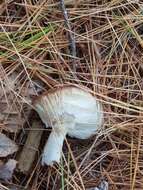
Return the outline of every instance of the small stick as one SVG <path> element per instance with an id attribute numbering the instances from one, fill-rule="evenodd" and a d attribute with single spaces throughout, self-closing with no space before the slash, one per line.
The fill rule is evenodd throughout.
<path id="1" fill-rule="evenodd" d="M 65 22 L 65 25 L 68 30 L 69 40 L 69 42 L 70 46 L 69 44 L 70 52 L 71 56 L 73 57 L 72 60 L 74 64 L 73 66 L 73 70 L 76 71 L 76 60 L 75 62 L 76 54 L 76 47 L 75 38 L 72 32 L 70 24 L 68 17 L 67 11 L 65 5 L 64 0 L 60 0 L 60 2 L 61 10 L 62 10 Z"/>
<path id="2" fill-rule="evenodd" d="M 19 158 L 18 163 L 19 161 L 18 168 L 19 168 L 21 172 L 26 173 L 30 172 L 31 169 L 34 161 L 35 159 L 36 154 L 37 154 L 40 143 L 41 138 L 43 131 L 42 132 L 40 125 L 41 127 L 41 122 L 37 121 L 33 121 L 32 128 L 33 129 L 40 129 L 38 130 L 31 130 L 28 134 L 28 136 L 25 144 Z"/>

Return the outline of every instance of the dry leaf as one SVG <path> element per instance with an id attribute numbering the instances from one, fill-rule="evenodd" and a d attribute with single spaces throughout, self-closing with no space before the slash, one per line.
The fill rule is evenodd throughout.
<path id="1" fill-rule="evenodd" d="M 17 132 L 23 125 L 27 119 L 29 115 L 31 108 L 25 104 L 24 103 L 24 102 L 20 97 L 23 97 L 24 100 L 26 100 L 26 93 L 22 92 L 19 94 L 19 88 L 20 84 L 19 82 L 17 73 L 14 72 L 10 75 L 3 75 L 2 78 L 0 86 L 0 127 L 4 128 L 2 129 L 9 132 Z M 18 92 L 19 96 L 18 98 L 14 92 L 13 94 L 14 90 L 17 94 Z"/>
<path id="2" fill-rule="evenodd" d="M 17 162 L 17 161 L 13 159 L 9 159 L 7 163 L 0 166 L 0 179 L 4 180 L 5 181 L 11 180 L 13 173 L 14 170 L 16 166 Z"/>
<path id="3" fill-rule="evenodd" d="M 11 154 L 12 154 L 17 151 L 18 148 L 16 144 L 10 139 L 5 135 L 1 133 L 0 134 L 0 157 L 5 157 Z"/>

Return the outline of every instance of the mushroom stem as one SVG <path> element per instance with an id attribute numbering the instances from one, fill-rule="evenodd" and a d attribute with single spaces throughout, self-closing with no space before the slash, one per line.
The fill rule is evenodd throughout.
<path id="1" fill-rule="evenodd" d="M 44 149 L 42 157 L 42 165 L 47 164 L 45 165 L 50 165 L 52 166 L 54 162 L 60 163 L 60 159 L 62 151 L 63 143 L 67 132 L 65 132 L 67 131 L 63 129 L 61 130 L 57 130 L 53 129 L 50 135 L 44 148 Z"/>

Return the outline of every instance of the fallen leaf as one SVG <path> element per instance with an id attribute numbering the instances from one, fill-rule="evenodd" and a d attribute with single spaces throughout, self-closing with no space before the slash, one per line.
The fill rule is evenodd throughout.
<path id="1" fill-rule="evenodd" d="M 13 159 L 9 159 L 7 163 L 0 166 L 0 179 L 4 180 L 5 181 L 11 180 L 13 173 L 17 163 L 17 161 Z"/>
<path id="2" fill-rule="evenodd" d="M 19 76 L 16 72 L 12 72 L 11 74 L 7 74 L 3 67 L 3 70 L 1 78 L 0 93 L 0 128 L 2 127 L 3 130 L 14 133 L 19 131 L 27 120 L 28 117 L 30 113 L 31 107 L 25 104 L 26 103 L 31 103 L 31 98 L 27 94 L 27 92 L 21 92 L 24 87 L 25 87 L 26 83 L 22 88 L 22 89 L 19 89 L 20 85 Z M 17 94 L 18 92 L 19 96 L 17 97 L 15 93 L 12 93 L 15 91 Z M 19 94 L 19 90 L 20 90 L 20 94 Z"/>
<path id="3" fill-rule="evenodd" d="M 0 157 L 5 157 L 11 154 L 12 154 L 17 151 L 18 148 L 16 144 L 10 139 L 5 135 L 1 133 L 0 134 Z"/>

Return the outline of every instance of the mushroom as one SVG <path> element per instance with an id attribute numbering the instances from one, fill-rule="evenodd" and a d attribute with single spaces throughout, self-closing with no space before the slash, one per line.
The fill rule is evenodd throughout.
<path id="1" fill-rule="evenodd" d="M 74 137 L 80 139 L 86 139 L 95 134 L 101 127 L 103 120 L 103 114 L 102 107 L 99 101 L 90 93 L 85 89 L 79 87 L 71 86 L 66 86 L 65 86 L 52 90 L 40 96 L 35 100 L 33 104 L 35 109 L 38 113 L 41 119 L 46 126 L 47 127 L 52 127 L 52 131 L 48 139 L 43 151 L 42 160 L 42 165 L 46 164 L 47 165 L 51 165 L 55 162 L 59 163 L 62 151 L 63 142 L 67 134 L 71 137 Z"/>

